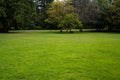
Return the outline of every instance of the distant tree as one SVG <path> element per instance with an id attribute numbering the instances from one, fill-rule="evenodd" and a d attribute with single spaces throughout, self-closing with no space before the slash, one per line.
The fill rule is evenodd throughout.
<path id="1" fill-rule="evenodd" d="M 56 26 L 58 26 L 58 29 L 59 27 L 62 33 L 62 29 L 69 29 L 72 30 L 70 29 L 74 26 L 73 25 L 77 26 L 75 25 L 75 21 L 73 20 L 71 20 L 75 18 L 77 23 L 77 19 L 78 19 L 76 15 L 76 17 L 73 15 L 77 12 L 74 11 L 76 11 L 73 4 L 71 0 L 65 0 L 61 1 L 56 1 L 52 3 L 50 8 L 49 8 L 47 12 L 48 14 L 48 18 L 44 21 L 50 24 L 52 24 Z M 74 21 L 74 22 L 71 23 L 73 24 L 68 23 L 72 21 Z M 67 23 L 66 25 L 64 24 Z"/>
<path id="2" fill-rule="evenodd" d="M 81 32 L 82 31 L 82 27 L 83 26 L 82 24 L 76 15 L 76 14 L 67 14 L 64 18 L 59 24 L 58 27 L 60 27 L 61 29 L 62 30 L 62 28 L 65 29 L 68 31 L 68 28 L 70 30 L 70 33 L 72 28 L 79 28 Z M 62 31 L 61 32 L 62 32 Z"/>
<path id="3" fill-rule="evenodd" d="M 109 8 L 110 4 L 110 0 L 74 0 L 74 4 L 77 9 L 77 10 L 79 17 L 79 18 L 83 23 L 85 25 L 96 26 L 94 28 L 98 29 L 96 30 L 100 30 L 105 27 L 103 27 L 104 25 L 104 17 L 105 11 Z"/>
<path id="4" fill-rule="evenodd" d="M 47 27 L 45 26 L 47 26 L 45 22 L 44 21 L 47 17 L 47 9 L 48 9 L 50 5 L 54 0 L 35 0 L 36 6 L 36 16 L 34 17 L 36 26 L 41 26 L 42 29 L 46 29 Z"/>
<path id="5" fill-rule="evenodd" d="M 52 6 L 48 9 L 47 14 L 48 12 L 48 18 L 44 21 L 50 24 L 56 25 L 57 26 L 62 19 L 63 19 L 65 14 L 64 11 L 64 3 L 60 1 L 56 1 L 58 2 L 54 2 L 50 5 Z"/>
<path id="6" fill-rule="evenodd" d="M 77 9 L 77 11 L 79 18 L 83 23 L 84 24 L 85 24 L 89 23 L 91 19 L 89 18 L 91 15 L 91 9 L 93 9 L 92 6 L 94 6 L 90 4 L 93 3 L 89 0 L 73 0 L 75 8 Z M 94 5 L 95 5 L 95 4 L 94 3 Z"/>

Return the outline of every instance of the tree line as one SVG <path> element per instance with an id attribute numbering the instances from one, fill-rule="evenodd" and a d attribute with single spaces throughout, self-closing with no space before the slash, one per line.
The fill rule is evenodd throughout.
<path id="1" fill-rule="evenodd" d="M 0 32 L 7 32 L 11 29 L 33 29 L 38 25 L 42 25 L 40 24 L 44 21 L 46 13 L 47 12 L 45 12 L 48 6 L 53 0 L 0 0 Z"/>
<path id="2" fill-rule="evenodd" d="M 64 29 L 71 32 L 71 29 L 76 28 L 82 31 L 83 28 L 96 28 L 97 31 L 99 31 L 103 29 L 106 30 L 110 31 L 115 30 L 120 30 L 120 0 L 63 0 L 62 2 L 58 0 L 54 1 L 55 0 L 0 0 L 0 32 L 7 32 L 12 29 L 35 29 L 60 29 L 61 33 L 63 29 Z"/>
<path id="3" fill-rule="evenodd" d="M 116 30 L 114 31 L 118 30 L 119 32 L 120 28 L 120 0 L 73 0 L 74 3 L 76 8 L 77 8 L 77 11 L 79 15 L 79 19 L 82 21 L 85 26 L 84 28 L 96 28 L 98 32 L 99 31 L 103 29 L 105 29 L 109 31 Z"/>

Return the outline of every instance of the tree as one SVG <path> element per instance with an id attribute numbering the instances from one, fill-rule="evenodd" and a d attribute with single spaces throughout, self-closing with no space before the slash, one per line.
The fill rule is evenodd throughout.
<path id="1" fill-rule="evenodd" d="M 77 13 L 78 11 L 79 18 L 83 23 L 85 25 L 96 26 L 94 28 L 98 29 L 96 30 L 100 30 L 105 27 L 103 27 L 104 25 L 104 15 L 105 11 L 109 8 L 110 2 L 110 0 L 74 0 L 75 7 L 77 8 Z M 87 27 L 90 28 L 92 27 Z"/>
<path id="2" fill-rule="evenodd" d="M 111 5 L 110 6 L 108 10 L 106 11 L 105 16 L 105 20 L 108 27 L 108 30 L 111 31 L 112 29 L 116 30 L 120 30 L 120 26 L 119 28 L 120 24 L 120 0 L 114 0 L 114 3 Z"/>
<path id="3" fill-rule="evenodd" d="M 73 19 L 73 16 L 71 16 L 72 15 L 76 14 L 75 13 L 75 9 L 73 4 L 71 0 L 66 0 L 62 1 L 56 1 L 52 3 L 50 8 L 49 8 L 47 12 L 48 14 L 48 18 L 44 21 L 50 24 L 53 24 L 55 26 L 59 26 L 58 29 L 59 27 L 62 33 L 62 30 L 65 25 L 62 24 L 64 24 L 64 20 L 66 24 L 66 19 L 65 21 L 66 17 L 65 19 L 66 16 L 68 18 L 69 15 L 67 14 L 71 14 L 70 17 L 69 19 Z M 65 28 L 69 28 L 71 29 L 72 26 L 71 25 L 68 27 L 68 25 L 66 25 L 67 27 Z"/>
<path id="4" fill-rule="evenodd" d="M 92 8 L 91 3 L 91 1 L 89 0 L 73 0 L 75 7 L 77 10 L 78 16 L 79 14 L 79 19 L 84 23 L 82 24 L 86 24 L 92 19 L 88 18 L 92 15 L 90 13 L 92 12 L 90 12 Z"/>
<path id="5" fill-rule="evenodd" d="M 58 27 L 66 29 L 68 32 L 68 28 L 69 29 L 71 33 L 71 29 L 74 28 L 79 28 L 81 32 L 82 30 L 82 25 L 83 27 L 82 23 L 81 23 L 76 15 L 77 14 L 67 14 L 64 18 L 59 24 Z"/>
<path id="6" fill-rule="evenodd" d="M 65 14 L 64 11 L 65 7 L 64 9 L 64 3 L 60 1 L 56 1 L 58 2 L 54 2 L 50 5 L 52 6 L 48 9 L 47 14 L 48 12 L 48 18 L 44 21 L 47 22 L 49 23 L 57 26 L 62 19 L 63 19 Z"/>
<path id="7" fill-rule="evenodd" d="M 25 26 L 29 26 L 33 16 L 32 16 L 35 9 L 34 8 L 34 4 L 33 0 L 0 0 L 0 25 L 1 23 L 0 27 L 1 25 L 0 30 L 0 32 L 8 32 L 8 31 L 11 27 L 18 28 L 22 26 L 23 29 Z"/>
<path id="8" fill-rule="evenodd" d="M 35 22 L 36 26 L 41 26 L 42 29 L 46 29 L 47 27 L 46 28 L 46 23 L 44 21 L 47 17 L 47 12 L 46 12 L 48 8 L 50 5 L 54 0 L 35 0 L 36 6 L 36 16 L 33 18 L 35 18 Z"/>

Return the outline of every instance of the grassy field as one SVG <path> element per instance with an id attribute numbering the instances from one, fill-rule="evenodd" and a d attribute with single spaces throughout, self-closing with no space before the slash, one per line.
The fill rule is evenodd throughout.
<path id="1" fill-rule="evenodd" d="M 20 32 L 20 31 L 17 33 L 0 34 L 0 80 L 120 80 L 120 34 L 118 33 L 107 33 L 93 32 L 73 33 L 60 33 L 56 31 L 24 31 Z"/>

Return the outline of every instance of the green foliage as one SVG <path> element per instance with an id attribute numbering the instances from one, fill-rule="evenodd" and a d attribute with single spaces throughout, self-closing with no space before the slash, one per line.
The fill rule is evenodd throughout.
<path id="1" fill-rule="evenodd" d="M 114 29 L 118 30 L 116 29 L 120 30 L 120 26 L 119 28 L 120 24 L 120 0 L 114 0 L 114 4 L 112 4 L 106 12 L 105 15 L 105 19 L 107 26 L 108 24 L 108 29 L 110 30 Z"/>
<path id="2" fill-rule="evenodd" d="M 41 26 L 36 26 L 35 28 L 36 30 L 40 30 L 41 28 Z"/>
<path id="3" fill-rule="evenodd" d="M 50 23 L 57 25 L 63 18 L 65 14 L 64 13 L 64 3 L 59 1 L 55 2 L 54 1 L 51 5 L 51 6 L 48 10 L 47 12 L 49 17 L 49 18 L 44 21 Z"/>
<path id="4" fill-rule="evenodd" d="M 70 32 L 72 28 L 80 28 L 81 30 L 82 26 L 82 23 L 81 23 L 76 15 L 77 14 L 67 14 L 64 18 L 59 24 L 58 27 L 65 29 L 70 29 Z"/>
<path id="5" fill-rule="evenodd" d="M 48 14 L 48 18 L 44 21 L 50 24 L 52 24 L 59 27 L 60 29 L 62 25 L 62 27 L 65 26 L 68 28 L 68 26 L 63 24 L 64 23 L 66 23 L 66 20 L 64 20 L 67 15 L 68 17 L 68 13 L 69 14 L 73 15 L 72 14 L 74 15 L 75 11 L 75 9 L 73 5 L 71 0 L 68 0 L 64 2 L 60 1 L 56 1 L 52 3 L 50 8 L 49 8 L 47 12 Z M 73 18 L 72 15 L 71 18 Z"/>
<path id="6" fill-rule="evenodd" d="M 76 7 L 79 18 L 82 22 L 84 24 L 85 24 L 95 21 L 93 20 L 96 15 L 94 14 L 96 14 L 95 11 L 96 4 L 96 0 L 73 0 L 74 2 L 75 7 Z"/>
<path id="7" fill-rule="evenodd" d="M 8 30 L 12 27 L 16 28 L 17 29 L 19 27 L 24 27 L 22 28 L 29 26 L 31 21 L 33 17 L 32 14 L 33 14 L 35 10 L 34 11 L 35 2 L 34 4 L 33 0 L 1 0 L 0 3 L 0 21 L 2 25 L 2 29 L 0 31 L 3 32 L 8 32 Z"/>
<path id="8" fill-rule="evenodd" d="M 98 6 L 101 10 L 108 9 L 110 5 L 111 4 L 109 0 L 97 0 L 97 4 Z"/>
<path id="9" fill-rule="evenodd" d="M 46 25 L 45 20 L 47 17 L 47 11 L 45 11 L 49 8 L 50 4 L 55 0 L 35 0 L 36 6 L 36 15 L 34 16 L 34 20 L 36 24 L 36 26 L 41 26 L 42 29 L 46 29 L 47 28 Z"/>
<path id="10" fill-rule="evenodd" d="M 6 13 L 5 12 L 5 8 L 1 7 L 0 8 L 0 17 L 7 17 Z"/>
<path id="11" fill-rule="evenodd" d="M 88 27 L 86 26 L 84 27 L 91 28 L 90 26 L 94 26 L 92 27 L 99 29 L 97 28 L 102 29 L 103 29 L 105 24 L 103 23 L 105 23 L 104 18 L 105 18 L 104 14 L 106 13 L 106 10 L 108 10 L 110 5 L 111 5 L 110 1 L 108 0 L 81 0 L 83 1 L 79 0 L 75 0 L 74 2 L 75 6 L 76 7 L 79 14 L 78 14 L 80 19 L 84 25 L 88 25 Z"/>

